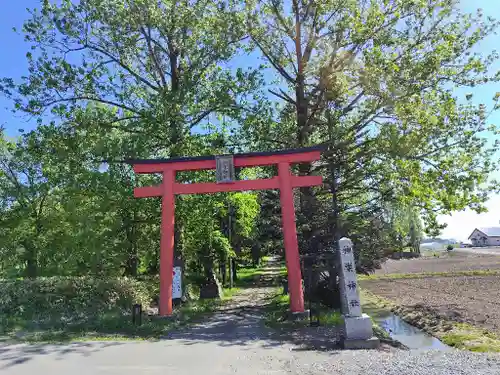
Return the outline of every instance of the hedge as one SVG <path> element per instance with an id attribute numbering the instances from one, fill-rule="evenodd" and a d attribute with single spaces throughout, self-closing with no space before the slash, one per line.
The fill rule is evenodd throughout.
<path id="1" fill-rule="evenodd" d="M 0 315 L 9 320 L 19 318 L 25 320 L 29 319 L 33 322 L 44 322 L 54 320 L 61 320 L 61 322 L 73 323 L 85 321 L 97 316 L 111 312 L 121 314 L 130 313 L 133 303 L 140 303 L 147 307 L 158 292 L 158 284 L 154 281 L 139 281 L 127 278 L 103 279 L 91 277 L 50 277 L 44 278 L 17 280 L 0 280 Z"/>

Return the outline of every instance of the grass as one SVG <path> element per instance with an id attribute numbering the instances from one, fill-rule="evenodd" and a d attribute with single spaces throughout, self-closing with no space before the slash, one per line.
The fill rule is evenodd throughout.
<path id="1" fill-rule="evenodd" d="M 263 269 L 260 267 L 247 267 L 249 268 L 244 268 L 238 269 L 237 274 L 238 276 L 236 281 L 234 282 L 237 284 L 244 284 L 244 285 L 257 281 L 259 277 L 263 274 Z"/>
<path id="2" fill-rule="evenodd" d="M 241 288 L 234 287 L 230 289 L 228 288 L 227 288 L 223 290 L 223 295 L 221 298 L 222 301 L 226 301 L 231 299 L 234 296 L 238 294 L 241 290 Z"/>
<path id="3" fill-rule="evenodd" d="M 292 321 L 287 319 L 290 303 L 290 299 L 289 295 L 276 294 L 271 300 L 269 304 L 266 306 L 265 313 L 265 324 L 270 327 L 277 328 L 294 328 L 306 326 L 310 324 L 310 320 L 304 320 Z M 334 310 L 323 307 L 319 311 L 319 320 L 321 326 L 339 326 L 342 322 L 342 318 L 341 314 L 338 310 Z"/>
<path id="4" fill-rule="evenodd" d="M 311 320 L 306 320 L 292 321 L 287 319 L 290 303 L 290 299 L 289 295 L 284 295 L 277 293 L 272 298 L 266 307 L 264 319 L 266 326 L 277 329 L 295 329 L 308 326 Z M 339 327 L 343 322 L 343 318 L 340 311 L 321 306 L 319 310 L 319 320 L 320 326 L 327 327 Z M 395 346 L 401 345 L 391 338 L 388 333 L 378 326 L 372 318 L 374 334 L 380 339 Z M 364 296 L 363 310 L 368 308 L 370 314 L 375 314 L 375 308 L 381 308 L 373 301 Z"/>
<path id="5" fill-rule="evenodd" d="M 290 301 L 289 295 L 277 294 L 273 296 L 269 303 L 265 308 L 264 317 L 265 324 L 270 327 L 276 328 L 291 322 L 286 320 L 286 315 L 289 309 Z"/>
<path id="6" fill-rule="evenodd" d="M 270 271 L 262 267 L 249 267 L 243 268 L 237 270 L 238 277 L 234 284 L 238 287 L 243 287 L 248 286 L 255 283 L 262 277 L 266 275 Z M 287 274 L 287 270 L 285 265 L 281 264 L 276 276 L 283 277 Z"/>
<path id="7" fill-rule="evenodd" d="M 388 332 L 387 332 L 382 328 L 371 318 L 372 322 L 372 327 L 374 336 L 375 336 L 381 340 L 394 342 L 396 343 L 397 341 L 392 338 L 389 334 Z"/>
<path id="8" fill-rule="evenodd" d="M 436 257 L 436 258 L 440 257 L 444 255 L 447 255 L 445 251 L 426 250 L 421 250 L 421 257 Z"/>
<path id="9" fill-rule="evenodd" d="M 130 314 L 125 315 L 121 312 L 116 311 L 87 318 L 84 322 L 76 323 L 65 323 L 58 319 L 53 319 L 49 321 L 35 323 L 28 319 L 18 318 L 14 319 L 6 317 L 0 315 L 0 341 L 10 341 L 56 343 L 74 341 L 143 340 L 157 340 L 173 329 L 187 325 L 198 320 L 204 315 L 214 311 L 229 300 L 241 290 L 237 288 L 223 290 L 225 295 L 219 300 L 198 300 L 186 303 L 174 309 L 173 317 L 163 318 L 143 316 L 141 325 L 134 325 Z M 28 312 L 25 316 L 31 316 Z"/>
<path id="10" fill-rule="evenodd" d="M 500 270 L 472 270 L 470 271 L 458 271 L 436 272 L 409 273 L 403 274 L 398 273 L 390 274 L 375 274 L 367 276 L 368 275 L 358 275 L 358 280 L 362 281 L 365 280 L 383 280 L 406 279 L 414 279 L 432 277 L 446 277 L 469 276 L 493 276 L 500 275 Z"/>
<path id="11" fill-rule="evenodd" d="M 132 323 L 131 311 L 110 311 L 106 313 L 95 314 L 70 322 L 61 321 L 60 314 L 54 311 L 47 311 L 42 315 L 54 317 L 43 321 L 33 322 L 33 316 L 35 311 L 26 311 L 23 316 L 14 318 L 0 314 L 0 341 L 6 341 L 50 343 L 59 343 L 71 341 L 148 340 L 157 340 L 172 330 L 192 323 L 212 312 L 229 301 L 242 290 L 238 286 L 231 289 L 227 288 L 223 290 L 223 295 L 220 300 L 211 299 L 190 301 L 174 308 L 174 312 L 171 317 L 163 318 L 143 316 L 141 326 Z M 260 268 L 243 268 L 237 271 L 243 286 L 250 280 L 260 276 L 264 271 Z"/>
<path id="12" fill-rule="evenodd" d="M 324 310 L 320 310 L 320 315 L 319 319 L 320 321 L 320 325 L 325 326 L 337 326 L 341 324 L 342 324 L 343 320 L 342 316 L 340 312 L 341 311 L 328 309 L 325 308 Z"/>
<path id="13" fill-rule="evenodd" d="M 141 325 L 134 325 L 129 311 L 111 311 L 107 313 L 93 314 L 87 317 L 81 317 L 73 322 L 64 322 L 56 311 L 45 311 L 43 316 L 54 316 L 44 321 L 33 322 L 34 311 L 26 311 L 22 317 L 15 318 L 0 315 L 0 341 L 58 343 L 72 341 L 145 340 L 157 340 L 172 330 L 189 324 L 200 319 L 204 315 L 214 311 L 219 307 L 227 302 L 243 288 L 255 283 L 260 279 L 269 275 L 269 270 L 262 267 L 239 268 L 235 288 L 225 289 L 221 300 L 197 300 L 186 303 L 174 308 L 173 316 L 165 319 L 143 316 Z M 278 315 L 282 315 L 289 309 L 289 296 L 279 296 L 279 288 L 276 288 L 277 297 L 271 301 L 267 314 L 275 314 L 271 320 L 278 320 Z M 273 271 L 273 277 L 286 275 L 286 268 L 283 264 Z M 333 323 L 336 318 L 334 314 L 324 314 L 323 319 L 327 322 Z M 278 279 L 270 281 L 277 284 Z"/>
<path id="14" fill-rule="evenodd" d="M 386 315 L 391 312 L 391 309 L 396 306 L 391 302 L 387 300 L 377 296 L 363 289 L 360 293 L 361 302 L 363 311 L 364 312 L 373 317 L 377 317 Z"/>
<path id="15" fill-rule="evenodd" d="M 438 335 L 441 341 L 450 346 L 475 352 L 500 352 L 500 336 L 488 331 L 463 323 L 455 323 L 452 330 L 441 335 Z"/>

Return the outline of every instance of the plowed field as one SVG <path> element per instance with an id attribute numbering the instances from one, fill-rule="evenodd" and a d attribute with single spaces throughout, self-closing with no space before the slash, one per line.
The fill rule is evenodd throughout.
<path id="1" fill-rule="evenodd" d="M 389 260 L 382 265 L 382 269 L 376 271 L 376 274 L 399 273 L 444 272 L 470 271 L 475 270 L 496 270 L 500 271 L 500 256 L 492 255 L 478 255 L 456 252 L 447 256 L 437 258 L 433 257 L 428 257 L 416 259 L 400 260 Z"/>
<path id="2" fill-rule="evenodd" d="M 500 334 L 500 275 L 496 276 L 469 276 L 410 278 L 362 281 L 362 286 L 366 289 L 375 294 L 388 299 L 400 306 L 412 307 L 417 305 L 424 309 L 433 311 L 444 318 L 455 321 L 468 323 L 479 327 L 483 327 Z"/>

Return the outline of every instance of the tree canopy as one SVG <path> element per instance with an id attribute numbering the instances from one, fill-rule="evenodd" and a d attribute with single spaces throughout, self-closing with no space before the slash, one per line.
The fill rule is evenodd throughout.
<path id="1" fill-rule="evenodd" d="M 323 145 L 322 161 L 295 167 L 294 173 L 324 175 L 323 187 L 301 189 L 296 198 L 300 247 L 303 253 L 335 249 L 339 237 L 352 236 L 362 262 L 380 258 L 389 250 L 419 243 L 423 231 L 433 235 L 441 229 L 436 215 L 469 208 L 482 213 L 489 193 L 499 186 L 489 175 L 498 168 L 496 128 L 487 118 L 499 106 L 500 92 L 489 102 L 477 106 L 458 93 L 499 79 L 492 67 L 499 57 L 494 51 L 488 55 L 476 53 L 474 47 L 497 29 L 498 21 L 483 16 L 460 13 L 455 0 L 357 0 L 173 1 L 119 0 L 56 1 L 42 0 L 20 31 L 26 40 L 28 71 L 23 77 L 4 77 L 0 82 L 0 92 L 11 99 L 14 111 L 35 117 L 38 127 L 13 141 L 2 134 L 0 148 L 0 234 L 1 272 L 3 276 L 156 274 L 158 270 L 160 204 L 156 199 L 134 200 L 133 186 L 158 183 L 158 176 L 136 177 L 123 159 L 190 156 Z M 176 200 L 176 251 L 192 275 L 204 275 L 225 264 L 228 255 L 242 259 L 282 248 L 277 193 L 269 192 L 185 196 Z M 273 177 L 277 172 L 272 167 L 237 171 L 239 178 Z M 211 171 L 178 173 L 181 182 L 209 181 L 215 177 Z"/>

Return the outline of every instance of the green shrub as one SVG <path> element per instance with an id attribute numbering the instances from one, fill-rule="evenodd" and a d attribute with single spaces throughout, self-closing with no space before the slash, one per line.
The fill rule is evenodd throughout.
<path id="1" fill-rule="evenodd" d="M 146 306 L 150 303 L 155 294 L 157 287 L 153 281 L 139 281 L 127 278 L 101 279 L 90 277 L 52 277 L 46 278 L 15 280 L 0 280 L 0 311 L 4 318 L 29 320 L 40 323 L 55 320 L 70 323 L 82 322 L 91 319 L 96 316 L 111 312 L 122 314 L 130 312 L 133 303 L 140 303 Z"/>

